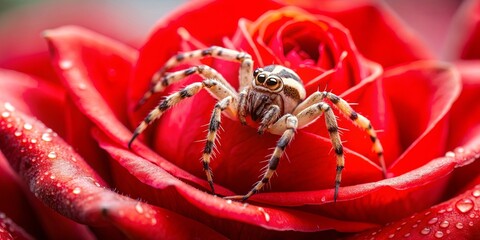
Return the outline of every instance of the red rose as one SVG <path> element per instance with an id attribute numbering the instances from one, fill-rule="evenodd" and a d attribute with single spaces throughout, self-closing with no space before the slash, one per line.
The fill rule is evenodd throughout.
<path id="1" fill-rule="evenodd" d="M 56 74 L 62 80 L 62 87 L 43 79 L 8 70 L 1 70 L 0 147 L 4 156 L 1 176 L 5 176 L 5 191 L 18 200 L 12 209 L 38 209 L 39 222 L 46 224 L 45 217 L 62 218 L 62 225 L 83 238 L 107 236 L 137 238 L 337 238 L 443 236 L 473 237 L 478 235 L 478 183 L 479 113 L 471 108 L 476 102 L 475 94 L 479 89 L 477 63 L 459 63 L 455 66 L 434 61 L 422 45 L 382 7 L 365 5 L 343 7 L 326 4 L 317 9 L 285 7 L 282 3 L 268 1 L 239 3 L 226 1 L 190 2 L 160 21 L 144 45 L 138 50 L 88 30 L 76 27 L 64 27 L 45 32 Z M 308 95 L 318 90 L 331 91 L 352 103 L 355 110 L 370 119 L 384 148 L 388 179 L 383 178 L 376 154 L 372 152 L 369 136 L 336 111 L 344 145 L 346 162 L 337 202 L 333 201 L 335 158 L 323 119 L 298 131 L 282 159 L 270 187 L 253 196 L 245 204 L 211 195 L 199 160 L 204 146 L 205 133 L 215 101 L 208 93 L 202 92 L 167 112 L 134 142 L 130 151 L 127 146 L 135 127 L 163 97 L 201 78 L 194 76 L 155 95 L 137 112 L 133 107 L 147 89 L 151 78 L 169 58 L 180 52 L 211 46 L 216 45 L 247 52 L 252 55 L 255 67 L 278 64 L 291 68 L 302 78 Z M 215 176 L 216 193 L 222 196 L 241 195 L 248 192 L 256 181 L 279 136 L 266 133 L 260 137 L 253 128 L 223 117 L 217 153 L 210 165 Z M 238 64 L 216 59 L 207 58 L 190 64 L 205 63 L 216 69 L 236 88 L 238 84 Z M 36 237 L 50 231 L 31 227 L 31 221 L 24 218 L 26 210 L 10 210 L 7 215 L 21 227 L 4 229 L 25 236 L 22 226 Z M 6 167 L 6 159 L 13 170 Z"/>

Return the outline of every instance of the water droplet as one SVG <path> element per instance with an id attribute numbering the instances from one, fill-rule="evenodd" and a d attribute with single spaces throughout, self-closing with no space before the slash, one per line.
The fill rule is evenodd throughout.
<path id="1" fill-rule="evenodd" d="M 466 199 L 462 199 L 458 201 L 457 201 L 456 205 L 455 205 L 458 210 L 463 213 L 465 213 L 469 211 L 473 208 L 473 204 L 474 205 L 472 200 L 468 198 L 464 198 Z"/>
<path id="2" fill-rule="evenodd" d="M 471 220 L 468 225 L 471 226 L 475 225 L 474 224 Z"/>
<path id="3" fill-rule="evenodd" d="M 263 213 L 265 219 L 268 223 L 270 220 L 270 215 L 266 212 L 265 211 L 262 207 L 259 207 L 258 210 Z"/>
<path id="4" fill-rule="evenodd" d="M 226 204 L 232 204 L 233 201 L 230 199 L 229 198 L 226 202 L 228 203 Z"/>
<path id="5" fill-rule="evenodd" d="M 4 111 L 6 112 L 2 112 L 1 116 L 4 118 L 6 118 L 10 117 L 10 112 Z"/>
<path id="6" fill-rule="evenodd" d="M 391 234 L 387 237 L 391 239 L 395 237 L 395 234 Z"/>
<path id="7" fill-rule="evenodd" d="M 56 176 L 52 175 L 51 174 L 50 179 L 54 180 L 52 179 L 55 179 L 55 177 Z"/>
<path id="8" fill-rule="evenodd" d="M 430 211 L 426 211 L 428 212 L 425 212 L 425 216 L 429 215 L 430 214 L 432 213 Z"/>
<path id="9" fill-rule="evenodd" d="M 41 137 L 42 140 L 47 142 L 52 141 L 53 137 L 52 137 L 51 133 L 50 133 L 46 132 L 48 133 L 43 133 Z"/>
<path id="10" fill-rule="evenodd" d="M 59 65 L 61 69 L 66 70 L 70 69 L 73 65 L 72 61 L 67 60 L 63 60 L 61 61 L 60 61 Z"/>
<path id="11" fill-rule="evenodd" d="M 440 214 L 442 214 L 446 212 L 446 210 L 444 209 L 442 209 L 437 212 Z"/>
<path id="12" fill-rule="evenodd" d="M 8 111 L 12 112 L 15 111 L 15 107 L 8 102 L 5 102 L 4 104 L 4 108 Z"/>
<path id="13" fill-rule="evenodd" d="M 31 124 L 27 123 L 26 122 L 23 126 L 24 129 L 27 130 L 31 130 L 33 127 Z"/>
<path id="14" fill-rule="evenodd" d="M 52 151 L 53 152 L 51 152 L 46 156 L 51 159 L 55 159 L 57 156 L 57 154 L 56 153 Z"/>
<path id="15" fill-rule="evenodd" d="M 454 226 L 458 229 L 463 229 L 464 225 L 461 223 L 459 222 Z"/>
<path id="16" fill-rule="evenodd" d="M 326 202 L 326 196 L 322 196 L 321 201 L 322 202 Z"/>
<path id="17" fill-rule="evenodd" d="M 417 228 L 418 226 L 418 224 L 414 224 L 413 226 L 412 224 L 412 228 Z"/>
<path id="18" fill-rule="evenodd" d="M 453 210 L 452 206 L 451 208 L 450 206 L 448 209 L 447 207 L 447 212 L 452 212 Z"/>
<path id="19" fill-rule="evenodd" d="M 448 151 L 445 155 L 445 157 L 448 157 L 455 158 L 455 153 L 451 151 Z"/>
<path id="20" fill-rule="evenodd" d="M 145 211 L 144 210 L 139 201 L 135 206 L 136 211 L 141 214 Z"/>
<path id="21" fill-rule="evenodd" d="M 74 188 L 72 192 L 74 193 L 72 194 L 80 194 L 81 193 L 81 189 L 79 187 L 75 187 L 77 188 Z"/>
<path id="22" fill-rule="evenodd" d="M 423 228 L 420 233 L 424 235 L 426 235 L 430 233 L 431 229 L 429 228 Z"/>
<path id="23" fill-rule="evenodd" d="M 463 147 L 458 147 L 454 149 L 455 152 L 460 153 L 464 153 L 465 151 Z"/>
<path id="24" fill-rule="evenodd" d="M 407 233 L 403 236 L 406 238 L 407 238 L 412 234 L 408 233 Z"/>
<path id="25" fill-rule="evenodd" d="M 473 191 L 472 194 L 474 197 L 480 197 L 480 190 L 478 189 L 477 189 Z"/>
<path id="26" fill-rule="evenodd" d="M 437 238 L 441 238 L 445 235 L 444 234 L 442 231 L 439 231 L 435 232 L 434 236 Z"/>
<path id="27" fill-rule="evenodd" d="M 15 131 L 14 134 L 16 137 L 20 137 L 22 134 L 22 132 L 20 131 Z"/>
<path id="28" fill-rule="evenodd" d="M 78 87 L 80 90 L 84 90 L 88 87 L 87 86 L 85 83 L 80 83 L 79 82 Z"/>
<path id="29" fill-rule="evenodd" d="M 429 220 L 428 223 L 429 224 L 433 224 L 437 223 L 438 219 L 439 218 L 433 218 Z"/>
<path id="30" fill-rule="evenodd" d="M 442 228 L 447 228 L 449 226 L 449 222 L 445 220 L 444 222 L 443 220 L 442 224 L 441 222 L 439 226 Z"/>
<path id="31" fill-rule="evenodd" d="M 37 139 L 32 138 L 30 141 L 30 142 L 34 144 L 37 143 Z"/>

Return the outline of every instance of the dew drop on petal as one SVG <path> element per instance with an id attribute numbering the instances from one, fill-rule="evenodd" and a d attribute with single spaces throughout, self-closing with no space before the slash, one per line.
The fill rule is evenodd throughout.
<path id="1" fill-rule="evenodd" d="M 473 196 L 476 197 L 480 197 L 480 189 L 475 189 L 472 193 Z"/>
<path id="2" fill-rule="evenodd" d="M 23 126 L 24 129 L 27 130 L 31 130 L 33 127 L 31 124 L 27 123 L 26 122 Z"/>
<path id="3" fill-rule="evenodd" d="M 458 229 L 463 229 L 464 225 L 461 223 L 459 222 L 454 226 Z"/>
<path id="4" fill-rule="evenodd" d="M 4 104 L 4 108 L 8 111 L 12 112 L 15 111 L 15 107 L 10 103 L 9 102 L 5 102 Z"/>
<path id="5" fill-rule="evenodd" d="M 74 188 L 72 192 L 74 193 L 72 194 L 80 194 L 81 193 L 81 189 L 79 187 L 75 187 L 77 188 Z"/>
<path id="6" fill-rule="evenodd" d="M 448 151 L 445 155 L 445 157 L 455 158 L 455 153 L 451 151 Z"/>
<path id="7" fill-rule="evenodd" d="M 464 199 L 459 200 L 455 205 L 458 210 L 463 213 L 465 213 L 469 211 L 473 208 L 473 204 L 474 205 L 472 200 L 468 198 L 464 198 Z"/>
<path id="8" fill-rule="evenodd" d="M 46 156 L 51 159 L 55 159 L 57 156 L 57 154 L 56 153 L 52 151 L 53 152 L 51 152 Z"/>
<path id="9" fill-rule="evenodd" d="M 10 117 L 10 112 L 4 111 L 6 112 L 2 112 L 1 116 L 4 118 L 6 118 Z"/>
<path id="10" fill-rule="evenodd" d="M 468 225 L 470 226 L 474 226 L 474 222 L 470 221 Z"/>
<path id="11" fill-rule="evenodd" d="M 226 200 L 227 204 L 232 204 L 234 202 L 230 199 Z"/>
<path id="12" fill-rule="evenodd" d="M 429 224 L 433 224 L 437 223 L 438 219 L 439 218 L 433 218 L 428 221 Z"/>
<path id="13" fill-rule="evenodd" d="M 411 234 L 410 233 L 407 233 L 403 235 L 405 236 L 403 237 L 408 238 Z"/>
<path id="14" fill-rule="evenodd" d="M 393 233 L 389 235 L 389 236 L 387 237 L 391 239 L 395 237 L 395 233 L 394 235 Z"/>
<path id="15" fill-rule="evenodd" d="M 429 228 L 423 228 L 420 232 L 421 234 L 426 235 L 430 233 L 431 229 Z"/>
<path id="16" fill-rule="evenodd" d="M 53 137 L 52 137 L 51 133 L 50 133 L 46 132 L 48 133 L 43 133 L 41 137 L 42 140 L 47 142 L 52 141 Z"/>
<path id="17" fill-rule="evenodd" d="M 446 220 L 442 222 L 441 222 L 439 226 L 442 228 L 447 228 L 449 226 L 449 222 Z"/>
<path id="18" fill-rule="evenodd" d="M 30 141 L 30 142 L 34 144 L 37 143 L 37 139 L 32 138 Z"/>
<path id="19" fill-rule="evenodd" d="M 79 82 L 78 87 L 80 90 L 84 90 L 88 87 L 87 86 L 85 83 L 80 83 Z"/>
<path id="20" fill-rule="evenodd" d="M 442 231 L 439 231 L 435 232 L 434 236 L 437 238 L 441 238 L 445 235 L 444 234 Z"/>
<path id="21" fill-rule="evenodd" d="M 135 206 L 136 211 L 140 214 L 142 214 L 144 211 L 143 207 L 141 205 L 139 201 Z"/>
<path id="22" fill-rule="evenodd" d="M 20 137 L 22 134 L 22 132 L 20 131 L 15 131 L 14 134 L 16 137 Z"/>
<path id="23" fill-rule="evenodd" d="M 59 62 L 59 65 L 61 69 L 66 70 L 70 69 L 73 65 L 72 61 L 67 60 L 63 60 Z"/>

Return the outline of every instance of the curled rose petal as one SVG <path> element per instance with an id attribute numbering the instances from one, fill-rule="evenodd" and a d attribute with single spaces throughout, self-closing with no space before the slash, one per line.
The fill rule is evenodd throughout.
<path id="1" fill-rule="evenodd" d="M 377 239 L 398 238 L 421 239 L 434 237 L 440 239 L 444 238 L 449 239 L 478 239 L 480 236 L 480 213 L 479 209 L 480 203 L 480 178 L 477 177 L 475 183 L 479 184 L 459 195 L 440 204 L 414 214 L 408 217 L 390 223 L 380 228 L 364 232 L 347 239 Z M 472 158 L 473 157 L 478 159 L 480 157 L 479 153 L 471 152 L 473 156 L 468 156 L 462 155 L 458 157 Z"/>
<path id="2" fill-rule="evenodd" d="M 112 224 L 128 236 L 134 238 L 160 238 L 173 237 L 186 238 L 197 236 L 221 237 L 207 227 L 197 222 L 190 220 L 175 213 L 122 196 L 107 189 L 104 182 L 85 162 L 82 157 L 77 154 L 59 137 L 54 132 L 47 128 L 43 124 L 16 111 L 8 104 L 2 102 L 0 112 L 8 112 L 9 116 L 4 115 L 0 120 L 0 128 L 1 132 L 0 145 L 2 151 L 14 169 L 26 183 L 32 193 L 46 205 L 63 215 L 81 223 L 96 226 L 101 226 Z M 189 225 L 188 231 L 182 227 L 185 222 Z M 160 231 L 157 226 L 165 226 Z"/>
<path id="3" fill-rule="evenodd" d="M 238 227 L 234 221 L 258 225 L 271 230 L 293 230 L 305 232 L 333 229 L 342 232 L 356 231 L 374 226 L 373 225 L 356 222 L 346 222 L 300 211 L 274 208 L 252 204 L 244 204 L 210 195 L 178 180 L 157 166 L 143 159 L 120 147 L 109 139 L 101 131 L 95 131 L 96 138 L 99 143 L 111 156 L 117 162 L 129 173 L 121 176 L 123 180 L 118 188 L 127 188 L 130 193 L 170 207 L 173 211 L 188 215 L 194 215 L 199 219 L 208 220 L 214 229 L 225 228 L 233 230 Z M 248 232 L 252 231 L 254 233 L 261 230 L 252 227 Z M 176 193 L 169 192 L 169 187 L 176 188 Z M 250 229 L 247 224 L 241 228 Z M 152 199 L 152 192 L 155 192 L 154 196 Z M 199 208 L 203 213 L 198 213 Z M 231 231 L 225 234 L 232 234 Z M 211 219 L 212 215 L 216 219 Z"/>

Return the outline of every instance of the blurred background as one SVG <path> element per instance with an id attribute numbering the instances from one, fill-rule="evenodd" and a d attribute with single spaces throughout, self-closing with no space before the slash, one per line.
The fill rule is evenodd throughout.
<path id="1" fill-rule="evenodd" d="M 148 34 L 157 20 L 178 6 L 188 1 L 185 0 L 82 0 L 0 0 L 0 58 L 8 57 L 14 47 L 26 51 L 37 48 L 36 43 L 31 41 L 32 33 L 39 35 L 46 28 L 53 28 L 67 24 L 74 24 L 84 26 L 101 33 L 121 40 L 133 46 L 139 46 L 143 40 Z M 440 53 L 445 42 L 449 24 L 454 13 L 461 4 L 462 0 L 379 0 L 387 5 L 407 24 L 411 26 L 428 45 L 434 53 Z M 125 34 L 125 29 L 131 31 Z M 12 36 L 14 32 L 16 37 Z"/>

